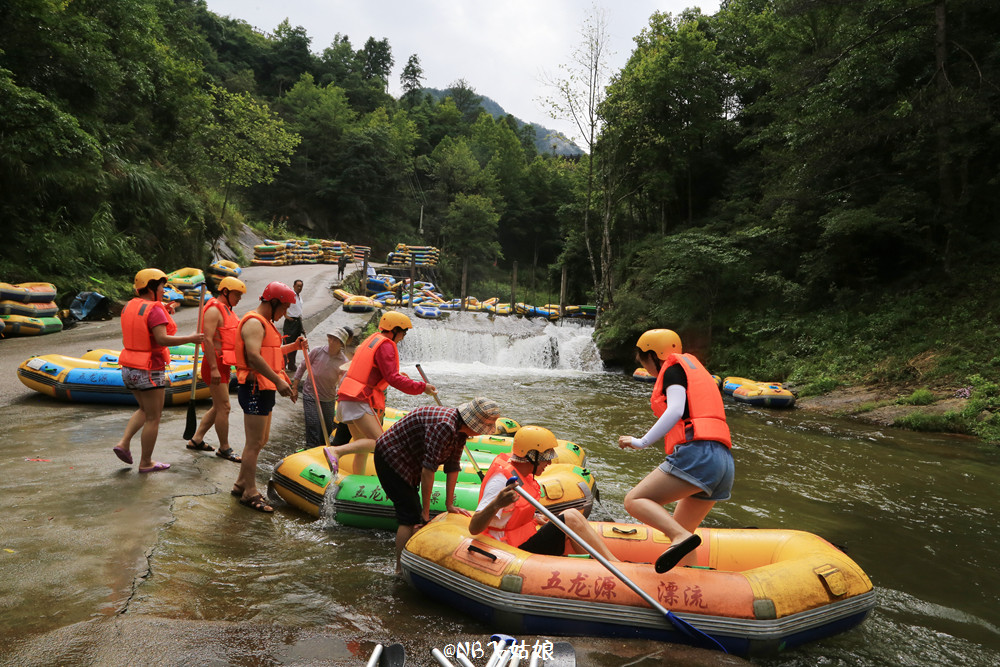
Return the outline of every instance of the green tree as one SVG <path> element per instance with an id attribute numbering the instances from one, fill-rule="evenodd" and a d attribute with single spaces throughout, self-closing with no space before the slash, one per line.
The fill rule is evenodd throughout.
<path id="1" fill-rule="evenodd" d="M 417 104 L 422 87 L 423 77 L 423 72 L 418 55 L 413 53 L 409 58 L 400 75 L 400 82 L 403 93 L 402 98 L 407 104 L 411 108 Z"/>
<path id="2" fill-rule="evenodd" d="M 284 122 L 265 104 L 257 101 L 247 94 L 234 94 L 213 85 L 209 87 L 214 100 L 211 119 L 203 127 L 200 138 L 206 148 L 207 165 L 224 188 L 225 195 L 219 219 L 223 220 L 233 186 L 248 187 L 258 183 L 271 183 L 280 166 L 289 164 L 291 154 L 302 138 L 286 130 Z"/>

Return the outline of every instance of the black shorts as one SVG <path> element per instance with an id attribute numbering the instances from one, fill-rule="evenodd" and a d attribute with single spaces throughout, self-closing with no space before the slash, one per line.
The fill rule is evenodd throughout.
<path id="1" fill-rule="evenodd" d="M 517 547 L 528 552 L 541 555 L 562 556 L 566 554 L 566 534 L 554 524 L 550 522 L 542 525 L 534 535 Z M 563 521 L 562 514 L 557 516 Z"/>
<path id="2" fill-rule="evenodd" d="M 275 404 L 276 398 L 276 390 L 261 390 L 256 382 L 247 382 L 239 385 L 238 392 L 238 401 L 245 414 L 261 416 L 269 416 Z"/>
<path id="3" fill-rule="evenodd" d="M 423 523 L 421 499 L 417 487 L 411 484 L 400 476 L 385 460 L 377 449 L 373 456 L 376 472 L 381 486 L 386 495 L 393 502 L 397 522 L 403 526 L 412 526 Z"/>

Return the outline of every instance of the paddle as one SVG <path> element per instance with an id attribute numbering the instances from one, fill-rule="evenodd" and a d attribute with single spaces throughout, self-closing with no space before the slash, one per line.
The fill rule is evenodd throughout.
<path id="1" fill-rule="evenodd" d="M 718 650 L 728 653 L 723 645 L 709 635 L 683 620 L 665 608 L 651 596 L 626 576 L 616 567 L 580 537 L 554 514 L 522 488 L 522 482 L 516 475 L 508 479 L 508 485 L 515 484 L 515 491 L 531 504 L 555 525 L 605 567 L 610 572 L 638 595 L 653 608 L 665 616 L 679 632 L 704 647 Z"/>
<path id="2" fill-rule="evenodd" d="M 186 426 L 182 437 L 186 440 L 191 440 L 197 429 L 197 422 L 195 400 L 198 376 L 198 368 L 199 348 L 200 344 L 196 341 L 194 349 L 191 387 L 191 391 L 186 419 Z M 199 296 L 199 308 L 197 324 L 197 333 L 201 333 L 203 324 L 205 286 L 204 282 L 201 286 Z"/>
<path id="3" fill-rule="evenodd" d="M 471 452 L 466 444 L 464 447 L 466 454 L 472 463 L 474 469 L 482 482 L 484 479 L 484 474 L 473 457 Z M 429 383 L 427 376 L 422 369 L 420 364 L 416 364 L 416 368 L 425 383 Z M 441 407 L 442 403 L 437 393 L 433 394 L 433 396 L 437 404 Z"/>

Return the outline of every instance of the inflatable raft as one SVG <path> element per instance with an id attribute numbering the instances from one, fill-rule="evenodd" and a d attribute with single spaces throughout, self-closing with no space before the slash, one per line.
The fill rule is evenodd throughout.
<path id="1" fill-rule="evenodd" d="M 137 405 L 131 391 L 125 388 L 117 361 L 117 351 L 105 350 L 94 350 L 85 354 L 85 358 L 70 357 L 58 354 L 49 354 L 32 357 L 21 363 L 17 371 L 18 377 L 25 386 L 54 398 L 75 402 Z M 179 405 L 189 402 L 191 391 L 192 367 L 191 358 L 173 358 L 166 370 L 170 383 L 166 390 L 165 405 Z M 195 396 L 197 400 L 210 399 L 210 387 L 198 378 Z"/>
<path id="2" fill-rule="evenodd" d="M 38 282 L 33 282 L 14 284 L 0 282 L 0 300 L 11 300 L 26 303 L 46 303 L 54 301 L 57 295 L 57 290 L 56 286 L 50 283 Z"/>
<path id="3" fill-rule="evenodd" d="M 183 292 L 184 290 L 198 287 L 205 282 L 205 276 L 201 269 L 190 267 L 185 267 L 167 274 L 167 282 L 176 289 Z"/>
<path id="4" fill-rule="evenodd" d="M 346 312 L 355 312 L 359 313 L 366 312 L 371 312 L 382 305 L 370 297 L 357 295 L 353 295 L 344 299 L 342 309 Z"/>
<path id="5" fill-rule="evenodd" d="M 395 530 L 397 526 L 393 506 L 382 489 L 374 469 L 373 456 L 368 456 L 365 475 L 344 473 L 353 469 L 353 454 L 340 457 L 337 480 L 332 479 L 322 446 L 296 452 L 276 464 L 269 483 L 269 494 L 307 513 L 318 517 L 325 501 L 333 497 L 333 505 L 323 511 L 344 525 Z M 595 493 L 595 481 L 591 473 L 581 466 L 586 457 L 578 445 L 567 443 L 557 448 L 558 457 L 539 478 L 545 493 L 544 503 L 555 512 L 575 507 L 588 516 L 592 507 Z M 467 456 L 463 455 L 464 468 L 459 474 L 455 495 L 457 506 L 473 512 L 478 502 L 480 480 Z M 509 451 L 511 438 L 494 436 L 469 439 L 468 446 L 479 468 L 485 472 L 498 452 Z M 432 516 L 445 511 L 445 474 L 440 470 L 436 473 L 431 508 Z M 504 442 L 491 442 L 491 437 Z"/>
<path id="6" fill-rule="evenodd" d="M 0 303 L 0 315 L 16 315 L 35 318 L 54 317 L 58 314 L 58 305 L 54 302 L 22 302 L 14 300 L 2 300 Z"/>
<path id="7" fill-rule="evenodd" d="M 656 381 L 657 378 L 644 369 L 646 368 L 638 367 L 640 368 L 636 368 L 632 375 L 632 379 L 639 381 L 652 383 Z"/>
<path id="8" fill-rule="evenodd" d="M 62 321 L 57 317 L 32 317 L 21 315 L 0 315 L 0 319 L 5 323 L 4 333 L 5 337 L 49 334 L 61 331 L 63 327 Z"/>
<path id="9" fill-rule="evenodd" d="M 683 620 L 720 642 L 731 653 L 742 655 L 770 654 L 842 632 L 861 624 L 877 602 L 871 581 L 853 560 L 820 537 L 802 531 L 700 528 L 702 544 L 697 550 L 698 568 L 678 567 L 663 575 L 656 574 L 651 563 L 670 543 L 661 533 L 640 524 L 591 523 L 616 557 L 626 562 L 615 563 L 622 573 Z M 484 622 L 488 628 L 516 634 L 625 637 L 684 643 L 691 641 L 598 562 L 589 558 L 542 556 L 521 551 L 485 535 L 469 535 L 468 518 L 453 514 L 439 517 L 411 537 L 401 557 L 404 576 L 417 590 Z"/>
<path id="10" fill-rule="evenodd" d="M 786 389 L 779 383 L 765 383 L 749 382 L 741 385 L 731 393 L 735 401 L 759 407 L 786 408 L 793 407 L 796 399 L 795 395 L 790 391 Z"/>

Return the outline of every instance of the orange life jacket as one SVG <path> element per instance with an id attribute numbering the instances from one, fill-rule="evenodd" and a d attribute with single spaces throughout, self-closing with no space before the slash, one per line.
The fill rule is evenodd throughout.
<path id="1" fill-rule="evenodd" d="M 148 318 L 155 309 L 161 309 L 167 317 L 166 331 L 170 335 L 176 334 L 177 326 L 167 312 L 162 303 L 137 297 L 130 300 L 121 313 L 121 325 L 123 337 L 123 349 L 119 359 L 119 365 L 131 368 L 155 370 L 166 368 L 170 361 L 169 349 L 157 345 L 148 324 Z"/>
<path id="2" fill-rule="evenodd" d="M 237 334 L 237 328 L 240 322 L 228 305 L 217 298 L 212 298 L 204 305 L 204 313 L 207 314 L 209 308 L 217 308 L 222 316 L 222 321 L 216 329 L 216 333 L 213 341 L 216 346 L 217 356 L 221 357 L 223 364 L 231 366 L 235 364 L 235 345 Z"/>
<path id="3" fill-rule="evenodd" d="M 731 435 L 726 420 L 723 402 L 716 382 L 696 357 L 690 354 L 675 354 L 668 356 L 661 368 L 653 388 L 651 399 L 651 408 L 657 418 L 663 414 L 667 406 L 663 383 L 664 374 L 671 365 L 680 364 L 687 378 L 687 403 L 688 419 L 679 419 L 665 437 L 665 451 L 667 455 L 671 454 L 676 445 L 695 440 L 707 440 L 719 442 L 731 448 Z"/>
<path id="4" fill-rule="evenodd" d="M 512 514 L 503 528 L 499 531 L 491 527 L 488 531 L 502 532 L 502 540 L 508 544 L 516 547 L 521 545 L 536 533 L 537 527 L 534 520 L 535 508 L 526 500 L 519 495 L 513 506 Z M 484 478 L 488 480 L 495 474 L 501 473 L 508 479 L 515 475 L 522 479 L 524 489 L 534 498 L 540 500 L 541 495 L 540 485 L 532 474 L 526 477 L 519 474 L 510 462 L 511 453 L 504 453 L 496 456 Z M 480 501 L 482 500 L 485 484 L 480 487 Z M 504 508 L 505 513 L 510 508 Z"/>
<path id="5" fill-rule="evenodd" d="M 374 384 L 370 384 L 372 375 L 376 368 L 375 359 L 375 352 L 382 344 L 388 344 L 395 348 L 395 343 L 377 331 L 367 338 L 357 349 L 351 361 L 349 368 L 338 389 L 338 400 L 343 400 L 359 402 L 367 402 L 377 414 L 385 408 L 385 391 L 389 384 L 387 379 L 383 376 Z M 397 369 L 398 367 L 398 352 L 397 354 Z"/>
<path id="6" fill-rule="evenodd" d="M 263 324 L 265 333 L 261 345 L 260 354 L 271 369 L 277 373 L 288 383 L 288 378 L 284 371 L 284 357 L 281 351 L 282 343 L 282 337 L 272 322 L 260 314 L 256 310 L 252 310 L 242 317 L 237 327 L 237 334 L 235 338 L 234 354 L 237 371 L 237 379 L 240 384 L 247 383 L 248 378 L 255 382 L 261 390 L 276 390 L 276 385 L 266 377 L 250 367 L 246 357 L 245 345 L 242 336 L 242 328 L 251 319 L 257 319 Z"/>

